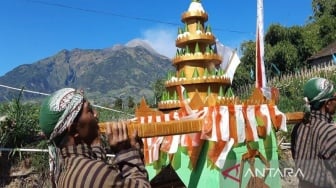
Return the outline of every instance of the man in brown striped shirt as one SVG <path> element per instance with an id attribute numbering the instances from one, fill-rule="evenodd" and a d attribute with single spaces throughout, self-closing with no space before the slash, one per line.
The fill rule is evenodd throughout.
<path id="1" fill-rule="evenodd" d="M 336 107 L 336 97 L 333 83 L 323 78 L 311 78 L 304 86 L 304 94 L 306 102 L 306 112 L 303 121 L 295 126 L 292 132 L 292 152 L 297 168 L 303 173 L 298 173 L 300 182 L 299 187 L 309 188 L 312 187 L 336 187 L 336 125 L 332 118 L 335 113 Z"/>
<path id="2" fill-rule="evenodd" d="M 50 157 L 51 177 L 53 183 L 53 187 L 76 188 L 125 187 L 150 187 L 148 180 L 148 176 L 141 156 L 139 144 L 135 135 L 128 139 L 126 122 L 116 122 L 107 127 L 107 134 L 108 142 L 115 154 L 115 158 L 111 164 L 107 163 L 104 150 L 101 143 L 98 127 L 97 113 L 92 108 L 89 102 L 83 97 L 83 93 L 70 88 L 64 88 L 54 93 L 45 100 L 42 104 L 40 112 L 40 127 L 49 139 L 51 144 L 49 148 Z"/>

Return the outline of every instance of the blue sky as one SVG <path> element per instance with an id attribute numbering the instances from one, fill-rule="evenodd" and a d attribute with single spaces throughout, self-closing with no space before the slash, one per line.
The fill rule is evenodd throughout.
<path id="1" fill-rule="evenodd" d="M 178 27 L 182 27 L 181 14 L 188 9 L 191 0 L 145 0 L 139 1 L 129 0 L 13 0 L 0 0 L 0 77 L 20 65 L 33 63 L 41 59 L 54 55 L 63 49 L 71 50 L 75 48 L 86 49 L 99 49 L 108 48 L 118 44 L 124 44 L 133 39 L 138 38 L 146 40 L 161 54 L 172 57 L 176 52 L 175 42 Z M 207 24 L 211 25 L 215 36 L 223 44 L 232 48 L 239 48 L 240 43 L 247 40 L 255 40 L 256 20 L 256 0 L 202 0 L 202 4 L 209 17 Z M 312 14 L 311 0 L 264 0 L 264 30 L 267 31 L 269 24 L 278 23 L 284 26 L 304 25 Z"/>

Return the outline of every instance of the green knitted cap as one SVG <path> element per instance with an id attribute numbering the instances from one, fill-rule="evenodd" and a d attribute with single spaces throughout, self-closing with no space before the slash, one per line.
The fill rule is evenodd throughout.
<path id="1" fill-rule="evenodd" d="M 64 111 L 64 109 L 59 111 L 52 111 L 50 108 L 50 102 L 51 96 L 48 96 L 43 102 L 40 109 L 39 122 L 40 127 L 46 136 L 49 138 L 49 137 L 53 130 L 59 119 L 62 115 Z"/>
<path id="2" fill-rule="evenodd" d="M 304 97 L 306 97 L 312 109 L 319 109 L 325 101 L 326 101 L 332 97 L 333 97 L 334 93 L 335 93 L 333 83 L 330 81 L 324 78 L 320 78 L 316 77 L 307 81 L 305 85 L 304 86 Z"/>
<path id="3" fill-rule="evenodd" d="M 52 139 L 62 134 L 66 128 L 68 128 L 73 122 L 76 117 L 80 111 L 82 107 L 84 97 L 82 93 L 78 93 L 75 89 L 71 88 L 64 88 L 55 92 L 51 95 L 46 98 L 41 105 L 39 119 L 39 123 L 40 127 L 46 136 L 50 139 Z"/>

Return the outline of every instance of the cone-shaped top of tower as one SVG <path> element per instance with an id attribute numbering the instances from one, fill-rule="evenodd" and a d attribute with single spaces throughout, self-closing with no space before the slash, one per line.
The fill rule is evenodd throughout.
<path id="1" fill-rule="evenodd" d="M 193 12 L 191 11 L 196 11 L 205 12 L 205 9 L 204 11 L 203 7 L 201 3 L 201 0 L 192 0 L 191 4 L 189 6 L 188 11 Z"/>

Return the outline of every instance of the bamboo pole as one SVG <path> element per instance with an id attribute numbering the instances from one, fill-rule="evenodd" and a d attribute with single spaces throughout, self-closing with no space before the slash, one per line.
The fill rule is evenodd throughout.
<path id="1" fill-rule="evenodd" d="M 145 123 L 131 122 L 128 126 L 128 135 L 132 135 L 136 131 L 138 132 L 138 136 L 142 138 L 162 136 L 174 135 L 190 133 L 201 132 L 204 122 L 205 121 L 201 118 L 193 120 L 176 120 L 167 122 Z M 286 113 L 287 124 L 295 124 L 301 122 L 303 118 L 303 112 L 292 112 L 290 113 Z M 103 122 L 99 124 L 100 132 L 105 133 L 106 131 L 106 127 L 113 122 Z"/>
<path id="2" fill-rule="evenodd" d="M 286 115 L 287 124 L 295 124 L 301 122 L 303 120 L 304 114 L 303 112 L 292 112 L 284 114 Z"/>
<path id="3" fill-rule="evenodd" d="M 191 120 L 190 119 L 186 120 L 176 120 L 167 122 L 145 123 L 131 122 L 128 126 L 128 136 L 132 135 L 136 130 L 137 132 L 139 137 L 143 138 L 152 137 L 163 136 L 174 135 L 190 133 L 199 132 L 202 130 L 203 122 L 204 120 L 201 118 L 197 119 Z M 105 133 L 106 131 L 106 126 L 107 126 L 113 122 L 101 122 L 103 123 L 99 123 L 100 132 Z"/>

